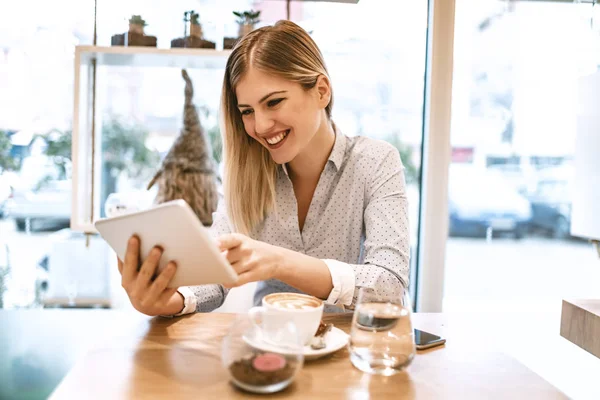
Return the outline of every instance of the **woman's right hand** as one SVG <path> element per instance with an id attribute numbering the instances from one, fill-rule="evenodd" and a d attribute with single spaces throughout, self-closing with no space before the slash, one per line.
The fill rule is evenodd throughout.
<path id="1" fill-rule="evenodd" d="M 135 235 L 129 239 L 124 262 L 118 259 L 118 267 L 122 277 L 122 286 L 126 291 L 131 303 L 135 309 L 142 313 L 150 316 L 163 315 L 172 315 L 181 312 L 184 306 L 183 296 L 174 288 L 166 288 L 176 272 L 176 264 L 171 261 L 161 273 L 154 277 L 162 254 L 162 249 L 154 247 L 138 271 L 140 247 L 140 241 Z"/>

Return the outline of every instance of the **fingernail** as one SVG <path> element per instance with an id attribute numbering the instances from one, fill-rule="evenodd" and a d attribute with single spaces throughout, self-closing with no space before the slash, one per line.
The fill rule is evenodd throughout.
<path id="1" fill-rule="evenodd" d="M 156 247 L 154 247 L 152 251 L 152 255 L 156 257 L 160 256 L 162 252 L 160 248 Z"/>
<path id="2" fill-rule="evenodd" d="M 137 238 L 134 236 L 132 236 L 129 240 L 129 244 L 131 245 L 135 245 L 137 241 Z"/>

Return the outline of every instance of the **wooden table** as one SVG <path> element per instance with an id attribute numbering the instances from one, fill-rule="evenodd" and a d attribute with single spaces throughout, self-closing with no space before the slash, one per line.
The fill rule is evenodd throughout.
<path id="1" fill-rule="evenodd" d="M 570 299 L 568 300 L 563 300 L 561 319 L 561 336 L 589 352 L 600 359 L 600 300 L 596 299 Z"/>
<path id="2" fill-rule="evenodd" d="M 109 332 L 117 326 L 125 326 L 129 324 L 142 323 L 148 319 L 138 314 L 108 310 L 78 310 L 74 309 L 48 310 L 36 309 L 14 310 L 0 310 L 0 399 L 47 399 L 71 369 L 75 363 L 85 355 L 88 350 L 101 340 L 104 332 Z"/>
<path id="3" fill-rule="evenodd" d="M 444 335 L 448 340 L 446 346 L 419 353 L 408 371 L 392 377 L 369 376 L 351 366 L 346 348 L 325 359 L 306 363 L 293 385 L 269 398 L 330 399 L 347 398 L 356 399 L 378 398 L 404 399 L 563 399 L 568 397 L 512 355 L 508 347 L 519 353 L 519 345 L 511 340 L 525 335 L 524 342 L 531 341 L 531 345 L 520 347 L 524 362 L 532 365 L 555 380 L 554 384 L 565 386 L 566 379 L 582 393 L 597 398 L 598 390 L 593 379 L 584 387 L 570 376 L 584 377 L 579 365 L 569 365 L 583 355 L 594 359 L 585 359 L 591 364 L 583 365 L 592 376 L 600 376 L 600 362 L 594 364 L 596 359 L 559 336 L 559 321 L 536 322 L 531 315 L 510 315 L 513 320 L 520 320 L 526 329 L 517 336 L 522 326 L 507 324 L 503 317 L 479 315 L 414 314 L 414 327 Z M 105 399 L 196 398 L 240 399 L 254 396 L 238 391 L 228 383 L 228 376 L 220 361 L 221 341 L 235 316 L 230 314 L 196 314 L 174 319 L 144 319 L 114 327 L 114 333 L 106 338 L 78 362 L 53 394 L 52 399 Z M 349 332 L 351 315 L 327 315 L 324 319 Z M 528 331 L 536 326 L 547 331 L 548 323 L 555 327 L 555 332 Z M 543 368 L 553 363 L 557 378 Z M 556 346 L 543 337 L 563 342 Z"/>

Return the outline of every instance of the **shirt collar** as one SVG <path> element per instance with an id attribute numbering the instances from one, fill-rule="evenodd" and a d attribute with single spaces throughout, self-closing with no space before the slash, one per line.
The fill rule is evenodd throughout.
<path id="1" fill-rule="evenodd" d="M 340 130 L 336 128 L 336 135 L 334 145 L 329 157 L 328 161 L 332 161 L 338 171 L 339 170 L 343 162 L 345 156 L 346 148 L 346 137 Z"/>
<path id="2" fill-rule="evenodd" d="M 347 138 L 337 127 L 335 130 L 335 138 L 334 145 L 328 159 L 330 161 L 333 163 L 338 171 L 341 166 L 345 157 L 346 147 L 346 142 Z M 286 164 L 281 164 L 282 169 L 285 174 L 288 175 L 287 167 Z"/>

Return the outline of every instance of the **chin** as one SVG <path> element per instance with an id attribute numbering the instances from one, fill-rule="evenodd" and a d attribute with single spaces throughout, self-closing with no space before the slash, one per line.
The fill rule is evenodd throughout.
<path id="1" fill-rule="evenodd" d="M 271 152 L 271 157 L 274 162 L 280 165 L 288 163 L 294 159 L 294 156 L 291 156 L 287 154 L 278 154 Z"/>
<path id="2" fill-rule="evenodd" d="M 274 162 L 281 165 L 291 162 L 295 158 L 298 153 L 293 143 L 284 143 L 284 146 L 278 149 L 272 150 L 274 149 L 268 149 L 271 157 Z"/>

